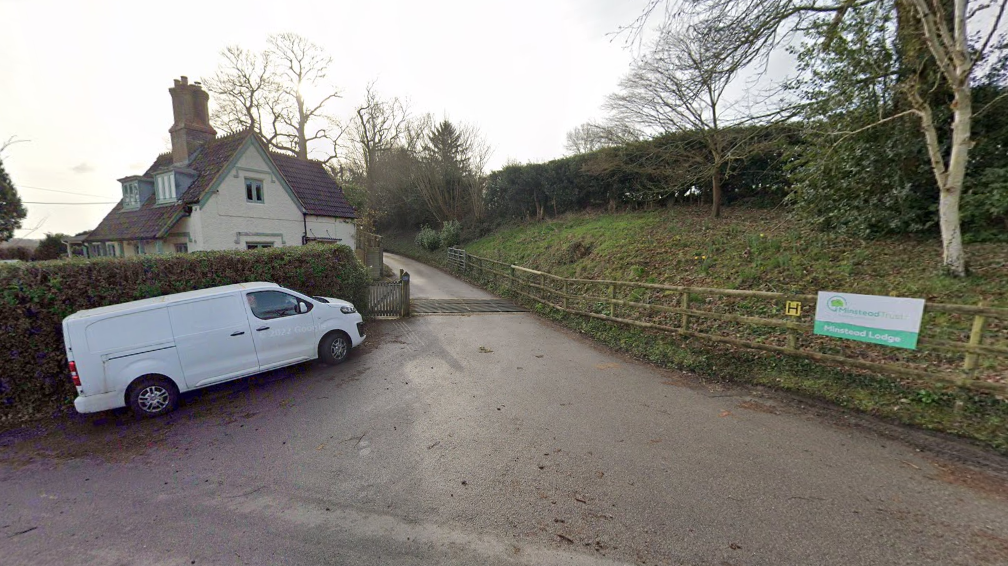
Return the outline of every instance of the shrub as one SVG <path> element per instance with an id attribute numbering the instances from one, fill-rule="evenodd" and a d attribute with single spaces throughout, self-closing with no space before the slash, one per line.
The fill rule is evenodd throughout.
<path id="1" fill-rule="evenodd" d="M 434 251 L 441 247 L 441 239 L 439 233 L 431 228 L 427 225 L 424 225 L 418 233 L 414 240 L 416 245 L 429 251 Z"/>
<path id="2" fill-rule="evenodd" d="M 59 259 L 67 255 L 66 246 L 62 242 L 70 236 L 60 233 L 47 233 L 44 238 L 35 249 L 32 256 L 32 261 L 52 260 Z"/>
<path id="3" fill-rule="evenodd" d="M 967 182 L 968 187 L 962 202 L 962 214 L 963 224 L 972 230 L 965 235 L 968 241 L 1008 241 L 1008 167 L 1005 168 L 991 168 L 984 171 L 975 182 Z"/>
<path id="4" fill-rule="evenodd" d="M 9 260 L 30 261 L 32 257 L 33 253 L 30 248 L 18 246 L 19 247 L 10 247 L 0 248 L 0 260 Z"/>
<path id="5" fill-rule="evenodd" d="M 366 271 L 347 246 L 314 245 L 245 251 L 225 251 L 128 258 L 98 258 L 90 260 L 63 260 L 11 265 L 0 269 L 0 423 L 50 414 L 71 402 L 76 393 L 69 379 L 62 332 L 62 319 L 76 311 L 173 293 L 249 281 L 270 281 L 309 295 L 335 296 L 363 305 L 368 279 Z"/>
<path id="6" fill-rule="evenodd" d="M 447 248 L 458 245 L 461 241 L 461 234 L 462 230 L 461 223 L 456 220 L 450 220 L 443 223 L 442 229 L 440 233 L 440 245 Z"/>

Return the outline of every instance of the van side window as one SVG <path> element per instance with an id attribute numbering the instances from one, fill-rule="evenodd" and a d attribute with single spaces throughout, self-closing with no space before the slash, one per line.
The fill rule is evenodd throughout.
<path id="1" fill-rule="evenodd" d="M 246 294 L 246 298 L 254 315 L 258 318 L 264 320 L 269 320 L 289 316 L 293 316 L 297 314 L 298 299 L 291 295 L 277 291 L 260 291 Z"/>

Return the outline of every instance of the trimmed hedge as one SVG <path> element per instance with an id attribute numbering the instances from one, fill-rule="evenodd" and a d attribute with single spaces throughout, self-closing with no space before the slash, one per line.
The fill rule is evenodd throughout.
<path id="1" fill-rule="evenodd" d="M 77 394 L 69 378 L 62 332 L 62 319 L 77 311 L 168 294 L 241 282 L 268 281 L 310 295 L 335 296 L 363 306 L 369 277 L 349 247 L 313 244 L 306 246 L 243 251 L 226 251 L 129 258 L 99 258 L 91 260 L 64 260 L 0 266 L 0 424 L 48 415 L 69 405 Z"/>

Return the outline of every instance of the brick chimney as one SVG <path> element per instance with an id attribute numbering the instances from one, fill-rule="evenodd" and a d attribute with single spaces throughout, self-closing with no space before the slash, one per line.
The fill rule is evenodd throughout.
<path id="1" fill-rule="evenodd" d="M 169 130 L 171 138 L 173 163 L 177 165 L 187 164 L 196 150 L 209 140 L 214 138 L 216 133 L 209 123 L 208 101 L 210 96 L 204 91 L 199 83 L 189 84 L 187 76 L 183 76 L 179 79 L 175 79 L 173 87 L 169 89 L 172 100 L 174 123 Z"/>

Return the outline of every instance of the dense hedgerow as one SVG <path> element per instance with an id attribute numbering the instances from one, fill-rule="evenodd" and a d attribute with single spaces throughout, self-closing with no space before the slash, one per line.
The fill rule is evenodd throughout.
<path id="1" fill-rule="evenodd" d="M 268 281 L 310 295 L 335 296 L 363 306 L 368 282 L 367 273 L 348 246 L 313 245 L 244 251 L 225 251 L 130 258 L 49 261 L 26 264 L 0 265 L 0 423 L 49 414 L 70 403 L 75 395 L 68 373 L 62 333 L 62 319 L 76 311 L 174 293 L 241 282 Z"/>

